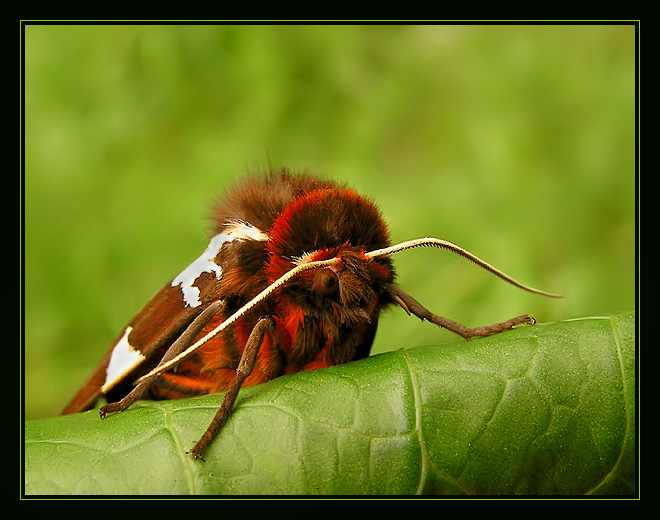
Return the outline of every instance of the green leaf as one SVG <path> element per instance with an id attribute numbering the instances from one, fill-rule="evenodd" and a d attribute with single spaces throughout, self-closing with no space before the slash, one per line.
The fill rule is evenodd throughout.
<path id="1" fill-rule="evenodd" d="M 266 384 L 241 390 L 233 416 L 206 452 L 206 462 L 193 460 L 185 453 L 201 435 L 218 408 L 222 395 L 176 401 L 139 403 L 123 413 L 99 420 L 97 411 L 51 419 L 30 421 L 25 424 L 25 494 L 600 494 L 636 494 L 635 405 L 635 314 L 630 313 L 611 317 L 593 317 L 517 329 L 494 336 L 444 346 L 415 348 L 382 354 L 345 365 L 278 378 Z"/>

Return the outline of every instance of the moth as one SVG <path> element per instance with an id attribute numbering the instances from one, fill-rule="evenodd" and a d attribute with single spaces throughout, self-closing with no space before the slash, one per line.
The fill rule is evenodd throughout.
<path id="1" fill-rule="evenodd" d="M 189 453 L 197 459 L 229 418 L 240 387 L 262 383 L 282 375 L 345 363 L 369 356 L 381 312 L 389 306 L 398 306 L 408 313 L 467 338 L 492 334 L 523 324 L 534 324 L 534 319 L 527 314 L 485 327 L 470 328 L 434 314 L 396 285 L 392 254 L 412 248 L 427 246 L 443 248 L 464 257 L 498 277 L 526 291 L 552 297 L 558 296 L 522 284 L 465 250 L 441 239 L 423 238 L 391 245 L 388 229 L 374 203 L 349 188 L 305 173 L 296 175 L 284 169 L 246 179 L 229 190 L 212 211 L 213 236 L 204 252 L 152 298 L 119 334 L 91 376 L 62 413 L 67 414 L 88 410 L 104 395 L 108 403 L 100 408 L 100 417 L 125 410 L 138 399 L 173 399 L 226 391 L 221 406 L 205 433 Z"/>

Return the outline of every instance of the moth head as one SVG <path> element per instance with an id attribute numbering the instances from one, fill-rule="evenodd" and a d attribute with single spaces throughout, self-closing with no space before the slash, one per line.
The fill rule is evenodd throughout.
<path id="1" fill-rule="evenodd" d="M 340 324 L 355 325 L 361 322 L 369 322 L 378 318 L 378 312 L 385 302 L 383 291 L 385 284 L 393 282 L 394 272 L 389 256 L 376 260 L 367 257 L 362 249 L 346 245 L 341 247 L 307 253 L 292 260 L 290 268 L 299 268 L 319 262 L 328 262 L 328 264 L 301 272 L 299 276 L 281 288 L 281 297 L 290 303 L 299 307 L 307 316 L 322 319 L 332 318 L 338 320 Z"/>
<path id="2" fill-rule="evenodd" d="M 376 260 L 367 257 L 365 253 L 390 245 L 388 231 L 378 209 L 372 202 L 350 189 L 339 187 L 331 189 L 321 187 L 308 192 L 289 203 L 278 216 L 268 231 L 270 239 L 267 244 L 269 256 L 265 270 L 268 282 L 272 284 L 294 269 L 306 268 L 282 287 L 277 298 L 282 305 L 296 307 L 308 318 L 316 318 L 350 325 L 362 320 L 377 319 L 377 311 L 382 304 L 383 284 L 393 282 L 394 274 L 390 258 L 383 257 Z M 314 262 L 330 262 L 318 268 L 305 269 Z"/>

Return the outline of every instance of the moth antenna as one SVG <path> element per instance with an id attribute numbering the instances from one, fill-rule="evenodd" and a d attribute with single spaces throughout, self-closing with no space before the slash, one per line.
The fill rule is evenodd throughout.
<path id="1" fill-rule="evenodd" d="M 148 373 L 136 380 L 135 385 L 139 384 L 144 379 L 161 374 L 182 361 L 190 355 L 197 349 L 213 337 L 236 321 L 257 305 L 265 300 L 274 292 L 283 285 L 303 272 L 320 267 L 325 267 L 337 264 L 342 260 L 336 257 L 327 260 L 313 261 L 298 265 L 287 272 L 263 290 L 251 300 L 207 334 L 185 350 L 167 362 L 159 365 Z"/>
<path id="2" fill-rule="evenodd" d="M 366 258 L 374 258 L 391 255 L 401 251 L 418 247 L 438 247 L 448 250 L 465 258 L 505 281 L 525 291 L 553 298 L 563 298 L 562 295 L 555 294 L 540 290 L 523 284 L 514 279 L 476 256 L 468 251 L 450 242 L 435 238 L 426 237 L 403 242 L 389 247 L 380 249 L 365 253 Z"/>

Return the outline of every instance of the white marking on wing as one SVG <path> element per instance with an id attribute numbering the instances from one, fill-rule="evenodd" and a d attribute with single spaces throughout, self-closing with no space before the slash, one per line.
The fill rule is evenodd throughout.
<path id="1" fill-rule="evenodd" d="M 125 377 L 128 373 L 145 360 L 145 356 L 131 346 L 129 342 L 128 337 L 133 328 L 129 325 L 122 336 L 113 349 L 106 373 L 106 379 L 101 391 L 105 393 L 109 390 Z"/>
<path id="2" fill-rule="evenodd" d="M 222 268 L 215 263 L 215 258 L 220 250 L 225 244 L 234 240 L 253 240 L 264 241 L 268 240 L 268 236 L 255 227 L 243 222 L 237 221 L 233 223 L 223 232 L 214 236 L 211 240 L 209 245 L 199 258 L 194 261 L 171 282 L 172 288 L 180 284 L 185 304 L 193 308 L 201 305 L 199 288 L 193 285 L 199 276 L 205 272 L 214 273 L 217 280 L 221 279 L 222 273 Z"/>

